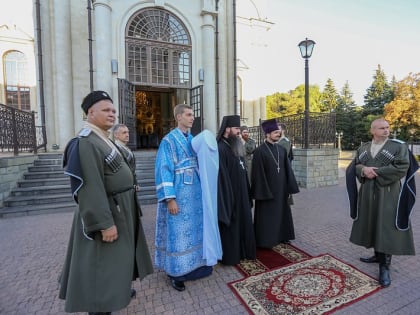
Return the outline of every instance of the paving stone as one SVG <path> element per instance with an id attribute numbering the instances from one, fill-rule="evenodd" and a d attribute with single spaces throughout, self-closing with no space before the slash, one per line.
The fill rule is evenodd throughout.
<path id="1" fill-rule="evenodd" d="M 65 254 L 72 220 L 72 213 L 52 213 L 33 216 L 14 217 L 0 219 L 0 313 L 21 315 L 32 314 L 51 315 L 64 314 L 64 301 L 58 299 L 58 280 Z M 377 264 L 365 264 L 359 261 L 359 257 L 371 255 L 372 251 L 351 244 L 348 239 L 350 234 L 352 220 L 349 215 L 347 195 L 345 190 L 343 166 L 339 172 L 339 185 L 301 190 L 294 198 L 295 204 L 292 208 L 294 218 L 296 237 L 292 244 L 314 256 L 328 253 L 373 277 L 377 277 L 378 269 Z M 113 315 L 196 314 L 247 314 L 246 310 L 226 284 L 242 278 L 241 274 L 233 267 L 217 265 L 210 277 L 198 281 L 186 282 L 186 290 L 182 292 L 175 291 L 170 286 L 166 275 L 158 270 L 140 282 L 136 280 L 133 284 L 138 294 L 126 309 L 113 313 Z M 392 261 L 391 270 L 392 285 L 389 287 L 335 312 L 337 314 L 420 314 L 420 259 L 415 256 L 395 256 Z M 143 214 L 142 220 L 150 250 L 153 257 L 154 245 L 155 214 L 156 204 L 142 206 Z M 418 198 L 412 218 L 412 223 L 417 253 L 420 247 L 420 202 Z M 420 192 L 420 173 L 416 173 L 417 191 Z"/>

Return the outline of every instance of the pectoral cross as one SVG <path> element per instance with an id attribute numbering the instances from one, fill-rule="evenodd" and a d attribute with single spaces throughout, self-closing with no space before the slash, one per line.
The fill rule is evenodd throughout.
<path id="1" fill-rule="evenodd" d="M 239 161 L 243 169 L 245 169 L 244 164 L 242 160 Z"/>
<path id="2" fill-rule="evenodd" d="M 280 169 L 279 165 L 277 168 L 278 174 L 280 170 Z"/>

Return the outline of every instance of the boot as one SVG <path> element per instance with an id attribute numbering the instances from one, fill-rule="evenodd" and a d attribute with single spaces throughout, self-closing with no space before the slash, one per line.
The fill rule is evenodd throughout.
<path id="1" fill-rule="evenodd" d="M 379 282 L 381 286 L 385 288 L 390 286 L 391 282 L 390 275 L 390 271 L 389 269 L 391 262 L 392 255 L 387 254 L 383 253 L 379 253 Z"/>
<path id="2" fill-rule="evenodd" d="M 367 263 L 378 263 L 379 261 L 378 257 L 378 253 L 379 252 L 375 251 L 373 256 L 369 257 L 360 257 L 360 261 Z"/>

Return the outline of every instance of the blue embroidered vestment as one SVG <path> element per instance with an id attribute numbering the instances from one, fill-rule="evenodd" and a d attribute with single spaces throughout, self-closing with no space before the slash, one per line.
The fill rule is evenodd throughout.
<path id="1" fill-rule="evenodd" d="M 155 264 L 158 268 L 163 270 L 169 275 L 175 277 L 184 275 L 206 264 L 203 258 L 203 212 L 200 181 L 199 176 L 197 158 L 191 146 L 191 134 L 185 135 L 177 127 L 163 138 L 159 147 L 156 158 L 155 171 L 156 190 L 158 202 L 156 218 L 155 255 Z M 166 199 L 175 198 L 179 208 L 179 213 L 175 215 L 169 214 Z"/>

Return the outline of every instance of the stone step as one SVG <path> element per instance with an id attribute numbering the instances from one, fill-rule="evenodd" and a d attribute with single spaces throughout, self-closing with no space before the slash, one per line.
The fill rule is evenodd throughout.
<path id="1" fill-rule="evenodd" d="M 141 186 L 140 191 L 137 192 L 137 195 L 140 196 L 151 195 L 155 195 L 156 191 L 156 190 L 155 186 Z"/>
<path id="2" fill-rule="evenodd" d="M 62 160 L 60 159 L 37 159 L 39 160 L 35 160 L 34 163 L 35 166 L 54 165 L 62 166 Z"/>
<path id="3" fill-rule="evenodd" d="M 45 172 L 59 171 L 64 172 L 64 171 L 61 165 L 43 165 L 39 166 L 29 166 L 28 168 L 28 172 L 34 173 Z"/>
<path id="4" fill-rule="evenodd" d="M 67 177 L 69 176 L 65 175 L 63 170 L 59 171 L 55 171 L 43 172 L 27 172 L 23 174 L 23 178 L 26 179 L 42 179 L 61 178 L 69 178 Z"/>
<path id="5" fill-rule="evenodd" d="M 42 205 L 58 203 L 65 203 L 73 201 L 73 199 L 70 193 L 63 194 L 47 195 L 27 196 L 9 197 L 4 202 L 5 207 L 12 207 L 25 206 L 30 208 L 33 205 Z"/>
<path id="6" fill-rule="evenodd" d="M 140 205 L 147 204 L 156 204 L 157 202 L 156 194 L 149 194 L 151 195 L 138 196 L 138 199 L 140 203 Z"/>
<path id="7" fill-rule="evenodd" d="M 150 181 L 154 183 L 154 177 L 155 179 L 154 173 L 150 172 L 142 172 L 136 171 L 137 180 L 152 180 Z"/>
<path id="8" fill-rule="evenodd" d="M 14 189 L 11 193 L 11 196 L 15 197 L 22 196 L 32 196 L 49 195 L 53 197 L 53 195 L 58 194 L 71 194 L 71 189 L 69 184 L 64 185 L 44 186 L 32 187 L 18 188 Z"/>
<path id="9" fill-rule="evenodd" d="M 154 163 L 152 164 L 146 164 L 139 162 L 141 163 L 136 163 L 136 169 L 141 170 L 148 169 L 152 169 L 153 171 L 155 166 Z"/>
<path id="10" fill-rule="evenodd" d="M 28 206 L 27 205 L 21 206 L 17 206 L 0 208 L 0 218 L 16 217 L 21 216 L 31 215 L 44 214 L 64 212 L 75 211 L 77 204 L 72 200 L 71 202 L 65 202 L 49 204 L 34 205 Z"/>
<path id="11" fill-rule="evenodd" d="M 62 160 L 63 156 L 63 154 L 61 153 L 41 153 L 39 154 L 38 155 L 38 159 L 44 160 L 42 159 L 57 159 Z"/>
<path id="12" fill-rule="evenodd" d="M 140 186 L 155 186 L 155 181 L 154 177 L 152 178 L 141 178 L 137 177 L 137 181 Z"/>
<path id="13" fill-rule="evenodd" d="M 45 186 L 67 185 L 70 185 L 70 180 L 68 176 L 64 176 L 64 177 L 57 178 L 37 179 L 33 179 L 21 180 L 17 182 L 17 186 L 20 188 L 34 187 Z"/>
<path id="14" fill-rule="evenodd" d="M 4 207 L 0 209 L 0 217 L 59 212 L 73 210 L 76 205 L 71 195 L 70 182 L 69 176 L 65 175 L 62 166 L 62 153 L 53 154 L 39 154 L 33 166 L 28 167 L 28 172 L 23 173 L 23 179 L 17 182 L 18 187 L 12 190 L 11 195 L 4 202 Z M 136 194 L 140 204 L 155 204 L 157 201 L 154 174 L 156 151 L 135 151 L 136 161 L 136 173 L 141 190 Z"/>

